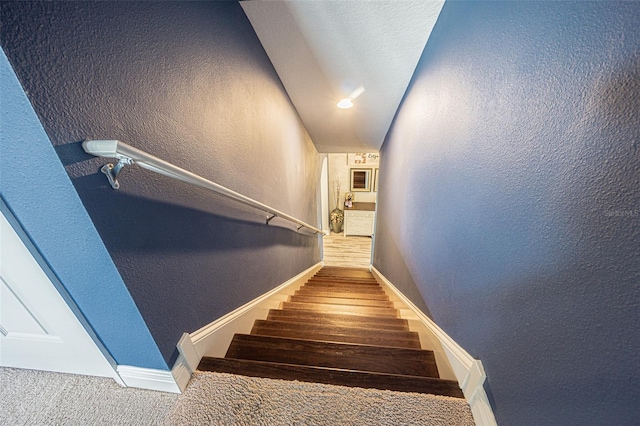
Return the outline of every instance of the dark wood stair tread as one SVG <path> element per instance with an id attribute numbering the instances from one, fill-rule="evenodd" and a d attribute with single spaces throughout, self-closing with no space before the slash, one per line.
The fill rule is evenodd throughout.
<path id="1" fill-rule="evenodd" d="M 257 335 L 307 339 L 331 342 L 349 343 L 421 349 L 419 338 L 416 332 L 396 330 L 381 330 L 379 329 L 330 325 L 319 323 L 307 323 L 286 321 L 256 320 L 251 331 L 251 335 Z"/>
<path id="2" fill-rule="evenodd" d="M 371 328 L 373 327 L 385 330 L 409 330 L 407 319 L 384 317 L 376 317 L 336 314 L 325 313 L 308 310 L 281 310 L 271 309 L 268 314 L 267 319 L 272 320 L 317 323 L 340 326 Z"/>
<path id="3" fill-rule="evenodd" d="M 427 377 L 419 377 L 378 373 L 373 373 L 321 367 L 271 363 L 270 362 L 203 357 L 197 370 L 243 375 L 246 376 L 320 383 L 353 387 L 371 388 L 404 392 L 412 392 L 448 396 L 459 398 L 464 398 L 457 382 L 453 381 Z"/>
<path id="4" fill-rule="evenodd" d="M 393 318 L 398 318 L 398 313 L 397 309 L 372 307 L 354 306 L 329 304 L 313 303 L 282 302 L 282 309 L 286 310 L 289 309 L 293 310 L 297 309 L 304 310 L 311 310 L 319 312 L 339 314 L 370 316 L 381 316 Z"/>
<path id="5" fill-rule="evenodd" d="M 313 281 L 307 281 L 299 290 L 305 289 L 314 290 L 323 289 L 325 290 L 329 289 L 333 291 L 342 291 L 366 293 L 374 293 L 386 295 L 386 293 L 382 287 L 378 285 L 369 285 L 344 283 Z"/>
<path id="6" fill-rule="evenodd" d="M 276 362 L 300 365 L 310 365 L 353 370 L 428 377 L 439 377 L 433 352 L 420 349 L 401 348 L 329 342 L 266 336 L 236 334 L 233 339 L 224 358 L 245 359 L 259 361 Z"/>
<path id="7" fill-rule="evenodd" d="M 375 279 L 375 277 L 369 272 L 352 273 L 348 274 L 336 273 L 328 273 L 321 271 L 318 272 L 311 277 L 331 278 L 350 279 Z"/>
<path id="8" fill-rule="evenodd" d="M 388 301 L 347 298 L 313 296 L 299 295 L 289 296 L 289 302 L 307 303 L 318 304 L 316 303 L 325 304 L 339 305 L 360 306 L 366 306 L 395 309 L 394 302 Z"/>
<path id="9" fill-rule="evenodd" d="M 376 282 L 376 279 L 371 275 L 367 276 L 361 275 L 363 276 L 346 276 L 334 274 L 317 274 L 309 278 L 312 279 L 331 279 L 349 281 L 357 281 Z"/>
<path id="10" fill-rule="evenodd" d="M 300 289 L 295 291 L 294 295 L 299 296 L 327 297 L 346 298 L 357 299 L 374 300 L 389 301 L 389 296 L 382 292 L 346 292 L 337 290 L 332 290 L 307 287 L 301 287 Z"/>
<path id="11" fill-rule="evenodd" d="M 380 285 L 376 280 L 372 279 L 345 279 L 322 277 L 312 277 L 306 282 L 311 283 L 327 283 L 345 285 L 361 286 L 365 287 L 370 286 L 379 287 Z"/>
<path id="12" fill-rule="evenodd" d="M 327 283 L 312 283 L 308 282 L 299 289 L 302 289 L 332 291 L 343 292 L 356 293 L 379 294 L 386 294 L 381 287 L 367 286 L 350 286 Z"/>

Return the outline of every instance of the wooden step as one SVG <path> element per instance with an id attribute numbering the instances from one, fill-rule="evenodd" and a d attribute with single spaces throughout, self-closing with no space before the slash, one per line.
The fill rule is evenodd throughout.
<path id="1" fill-rule="evenodd" d="M 340 275 L 326 275 L 316 274 L 308 279 L 317 280 L 333 280 L 342 281 L 365 282 L 377 282 L 375 278 L 371 275 L 367 277 L 352 277 Z"/>
<path id="2" fill-rule="evenodd" d="M 343 285 L 326 283 L 307 283 L 300 288 L 302 289 L 321 290 L 330 291 L 334 291 L 354 293 L 381 294 L 386 294 L 381 287 L 376 287 L 372 286 L 368 287 Z"/>
<path id="3" fill-rule="evenodd" d="M 362 344 L 406 348 L 421 349 L 418 333 L 408 331 L 369 329 L 357 327 L 342 327 L 326 324 L 293 322 L 289 321 L 256 320 L 250 334 L 256 335 L 315 340 L 319 341 L 332 342 Z"/>
<path id="4" fill-rule="evenodd" d="M 346 326 L 348 327 L 375 328 L 383 330 L 395 330 L 408 331 L 409 329 L 407 319 L 384 317 L 373 317 L 324 313 L 302 309 L 298 310 L 281 310 L 271 309 L 268 314 L 267 319 L 270 320 L 312 323 L 330 325 L 338 327 Z"/>
<path id="5" fill-rule="evenodd" d="M 324 287 L 341 288 L 356 289 L 360 290 L 364 292 L 368 292 L 372 290 L 381 291 L 385 292 L 380 285 L 376 283 L 368 283 L 366 284 L 358 283 L 340 282 L 330 281 L 308 280 L 304 285 L 304 287 Z"/>
<path id="6" fill-rule="evenodd" d="M 334 269 L 326 267 L 318 271 L 315 275 L 318 276 L 334 276 L 345 277 L 366 278 L 370 278 L 374 276 L 370 271 L 361 268 L 357 269 L 339 268 Z"/>
<path id="7" fill-rule="evenodd" d="M 354 306 L 330 304 L 287 302 L 282 302 L 282 309 L 301 310 L 310 310 L 332 314 L 341 314 L 367 316 L 380 316 L 394 318 L 400 317 L 396 309 L 373 307 Z"/>
<path id="8" fill-rule="evenodd" d="M 361 293 L 351 292 L 333 291 L 316 288 L 304 287 L 295 291 L 294 295 L 299 296 L 328 297 L 372 300 L 389 301 L 389 296 L 383 292 L 377 293 Z"/>
<path id="9" fill-rule="evenodd" d="M 338 289 L 343 288 L 359 290 L 366 292 L 373 290 L 380 291 L 384 291 L 379 284 L 355 284 L 343 282 L 344 283 L 332 282 L 309 281 L 302 287 L 329 287 Z"/>
<path id="10" fill-rule="evenodd" d="M 322 282 L 342 284 L 361 285 L 367 286 L 368 285 L 379 286 L 379 284 L 376 280 L 370 279 L 362 279 L 352 278 L 354 279 L 345 278 L 317 277 L 313 277 L 309 279 L 308 278 L 307 282 Z"/>
<path id="11" fill-rule="evenodd" d="M 364 306 L 395 309 L 394 303 L 390 301 L 372 300 L 352 298 L 325 297 L 315 296 L 305 296 L 295 295 L 289 297 L 289 302 L 320 304 L 345 305 L 352 306 Z"/>
<path id="12" fill-rule="evenodd" d="M 236 333 L 224 358 L 242 359 L 280 363 L 315 366 L 361 371 L 428 377 L 439 377 L 433 352 L 427 350 L 338 343 L 276 337 L 241 334 Z"/>
<path id="13" fill-rule="evenodd" d="M 386 390 L 432 394 L 460 398 L 464 397 L 457 382 L 427 377 L 419 377 L 377 373 L 371 373 L 319 367 L 271 363 L 269 362 L 203 357 L 198 368 L 201 371 L 213 371 L 247 376 L 320 383 L 353 387 L 372 388 Z"/>

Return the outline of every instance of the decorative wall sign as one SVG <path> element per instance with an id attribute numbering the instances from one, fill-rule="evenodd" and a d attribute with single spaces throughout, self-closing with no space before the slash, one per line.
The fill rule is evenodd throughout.
<path id="1" fill-rule="evenodd" d="M 355 153 L 351 154 L 347 154 L 347 165 L 364 166 L 379 166 L 379 161 L 380 155 L 377 153 Z"/>

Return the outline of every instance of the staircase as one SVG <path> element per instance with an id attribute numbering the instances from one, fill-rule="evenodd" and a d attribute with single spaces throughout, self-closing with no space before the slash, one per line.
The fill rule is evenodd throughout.
<path id="1" fill-rule="evenodd" d="M 358 387 L 443 395 L 462 398 L 463 394 L 455 381 L 440 379 L 433 352 L 421 349 L 418 334 L 409 330 L 407 321 L 399 317 L 399 312 L 369 271 L 365 269 L 334 267 L 324 267 L 304 285 L 277 310 L 271 309 L 266 320 L 256 320 L 250 334 L 236 334 L 224 358 L 203 357 L 198 370 L 221 372 L 250 376 Z"/>

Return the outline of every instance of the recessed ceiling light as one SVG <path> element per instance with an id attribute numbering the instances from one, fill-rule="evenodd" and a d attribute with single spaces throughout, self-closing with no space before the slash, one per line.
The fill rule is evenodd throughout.
<path id="1" fill-rule="evenodd" d="M 353 105 L 353 100 L 354 100 L 360 96 L 365 90 L 363 86 L 359 86 L 352 92 L 351 92 L 347 98 L 344 98 L 338 102 L 337 106 L 340 108 L 345 109 L 351 108 Z"/>
<path id="2" fill-rule="evenodd" d="M 352 100 L 348 98 L 343 98 L 345 99 L 340 100 L 337 105 L 339 108 L 346 109 L 350 108 L 354 105 L 353 104 Z"/>

